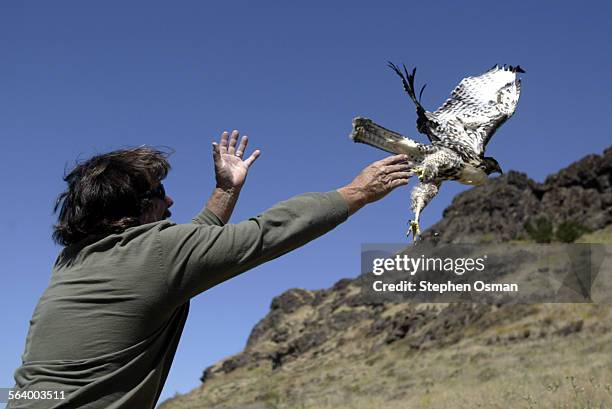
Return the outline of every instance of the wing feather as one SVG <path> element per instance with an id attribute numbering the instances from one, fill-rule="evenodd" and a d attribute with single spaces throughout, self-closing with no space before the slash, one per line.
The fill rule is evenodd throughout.
<path id="1" fill-rule="evenodd" d="M 439 108 L 431 114 L 439 125 L 439 140 L 449 140 L 460 143 L 470 148 L 476 153 L 482 155 L 489 141 L 497 129 L 515 112 L 520 94 L 520 81 L 516 76 L 516 72 L 524 72 L 520 66 L 500 67 L 496 65 L 482 75 L 464 78 L 452 92 L 450 98 Z"/>

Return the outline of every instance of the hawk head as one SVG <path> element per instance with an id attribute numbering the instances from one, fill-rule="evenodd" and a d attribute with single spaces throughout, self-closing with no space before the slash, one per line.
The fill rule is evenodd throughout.
<path id="1" fill-rule="evenodd" d="M 480 166 L 487 175 L 489 175 L 492 173 L 496 173 L 503 174 L 503 172 L 497 160 L 492 157 L 484 157 L 482 161 Z"/>

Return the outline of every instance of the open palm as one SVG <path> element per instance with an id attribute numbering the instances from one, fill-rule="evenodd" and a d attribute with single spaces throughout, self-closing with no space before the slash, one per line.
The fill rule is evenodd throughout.
<path id="1" fill-rule="evenodd" d="M 250 167 L 260 154 L 260 150 L 256 150 L 244 161 L 243 156 L 248 143 L 248 138 L 246 135 L 242 137 L 237 148 L 236 147 L 239 135 L 238 131 L 234 130 L 230 136 L 228 132 L 223 132 L 219 144 L 213 142 L 213 155 L 217 187 L 225 190 L 230 189 L 240 189 L 243 185 L 245 181 Z"/>

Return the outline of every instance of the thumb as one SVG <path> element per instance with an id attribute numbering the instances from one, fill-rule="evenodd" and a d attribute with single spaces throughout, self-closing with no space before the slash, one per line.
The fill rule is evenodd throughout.
<path id="1" fill-rule="evenodd" d="M 220 153 L 219 146 L 216 142 L 212 142 L 213 154 L 213 159 L 216 164 L 220 159 Z"/>
<path id="2" fill-rule="evenodd" d="M 256 159 L 260 156 L 261 152 L 260 150 L 255 150 L 244 162 L 248 169 L 254 163 Z"/>

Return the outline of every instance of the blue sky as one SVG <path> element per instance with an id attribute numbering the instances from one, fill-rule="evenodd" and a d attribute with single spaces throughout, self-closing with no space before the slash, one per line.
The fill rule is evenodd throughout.
<path id="1" fill-rule="evenodd" d="M 0 387 L 10 387 L 23 350 L 29 320 L 36 302 L 48 283 L 50 268 L 60 248 L 50 242 L 54 199 L 63 188 L 63 169 L 97 152 L 141 144 L 171 146 L 176 152 L 171 158 L 173 169 L 164 185 L 175 201 L 172 220 L 187 223 L 205 202 L 214 185 L 209 143 L 224 130 L 240 129 L 262 153 L 251 172 L 232 221 L 238 221 L 258 213 L 280 200 L 305 191 L 325 191 L 344 186 L 364 166 L 386 154 L 348 139 L 353 116 L 366 116 L 416 139 L 426 141 L 415 129 L 415 111 L 396 76 L 385 65 L 388 60 L 418 67 L 417 83 L 428 82 L 422 102 L 430 110 L 439 106 L 462 77 L 482 72 L 497 62 L 524 66 L 522 97 L 516 115 L 500 129 L 486 153 L 497 158 L 504 169 L 520 170 L 539 180 L 587 154 L 600 153 L 611 141 L 608 123 L 611 111 L 611 6 L 603 2 L 424 2 L 291 2 L 174 2 L 172 8 L 168 2 L 4 2 L 0 4 L 0 135 L 3 147 L 0 177 L 4 193 L 0 224 L 4 279 L 0 299 L 1 322 Z M 360 244 L 366 242 L 402 242 L 409 214 L 409 189 L 405 187 L 361 211 L 331 233 L 301 249 L 225 283 L 195 298 L 162 398 L 194 388 L 204 367 L 241 350 L 253 325 L 266 314 L 272 297 L 291 287 L 315 289 L 331 286 L 338 279 L 358 275 Z M 437 221 L 461 186 L 448 182 L 421 217 L 425 227 Z"/>

